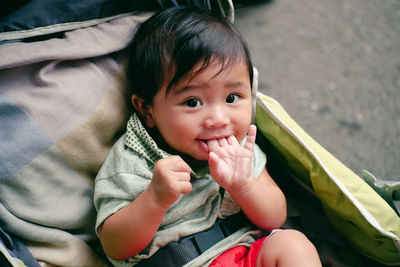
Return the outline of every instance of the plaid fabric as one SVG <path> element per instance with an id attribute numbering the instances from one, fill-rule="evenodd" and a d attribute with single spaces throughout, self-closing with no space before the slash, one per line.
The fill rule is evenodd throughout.
<path id="1" fill-rule="evenodd" d="M 98 244 L 94 229 L 96 214 L 93 204 L 93 181 L 109 150 L 125 129 L 126 123 L 131 113 L 123 71 L 124 49 L 132 37 L 137 24 L 150 14 L 139 16 L 130 15 L 91 27 L 79 29 L 66 33 L 63 38 L 27 43 L 9 43 L 0 45 L 0 126 L 0 227 L 23 240 L 36 259 L 56 265 L 69 266 L 100 266 L 106 264 L 89 244 Z"/>

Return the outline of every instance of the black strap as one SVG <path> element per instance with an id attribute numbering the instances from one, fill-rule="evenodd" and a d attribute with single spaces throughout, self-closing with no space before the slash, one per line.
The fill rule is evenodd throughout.
<path id="1" fill-rule="evenodd" d="M 247 225 L 252 225 L 251 221 L 241 212 L 240 213 L 230 216 L 223 220 L 219 219 L 215 222 L 213 226 L 207 230 L 183 238 L 175 242 L 171 242 L 157 251 L 151 258 L 142 261 L 136 266 L 143 267 L 149 267 L 182 266 L 202 254 L 206 250 L 221 240 Z"/>

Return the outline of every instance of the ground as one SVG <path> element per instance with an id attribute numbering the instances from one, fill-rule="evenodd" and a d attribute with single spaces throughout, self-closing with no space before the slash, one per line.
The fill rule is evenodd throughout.
<path id="1" fill-rule="evenodd" d="M 307 133 L 357 174 L 365 169 L 371 172 L 379 178 L 389 180 L 400 180 L 400 112 L 400 0 L 312 0 L 304 1 L 276 0 L 274 1 L 250 1 L 255 3 L 235 6 L 235 23 L 248 42 L 254 63 L 260 74 L 259 81 L 260 91 L 276 99 Z"/>

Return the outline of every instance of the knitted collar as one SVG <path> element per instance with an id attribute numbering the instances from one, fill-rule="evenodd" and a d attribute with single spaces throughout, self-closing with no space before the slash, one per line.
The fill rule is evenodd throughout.
<path id="1" fill-rule="evenodd" d="M 127 130 L 126 134 L 125 145 L 130 148 L 144 158 L 154 164 L 159 160 L 170 156 L 169 153 L 159 148 L 157 144 L 153 138 L 149 134 L 143 125 L 139 118 L 139 115 L 135 112 L 130 118 L 127 125 Z M 210 171 L 208 167 L 204 168 L 205 167 L 198 169 L 194 171 L 192 168 L 191 176 L 195 178 L 199 178 L 203 176 Z"/>

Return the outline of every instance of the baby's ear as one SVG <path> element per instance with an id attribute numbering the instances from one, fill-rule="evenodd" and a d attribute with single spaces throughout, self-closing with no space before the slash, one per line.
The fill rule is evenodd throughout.
<path id="1" fill-rule="evenodd" d="M 135 95 L 132 95 L 131 100 L 132 104 L 136 110 L 145 122 L 147 127 L 150 128 L 154 127 L 155 126 L 150 109 L 149 105 L 146 105 L 144 100 L 141 98 Z"/>

